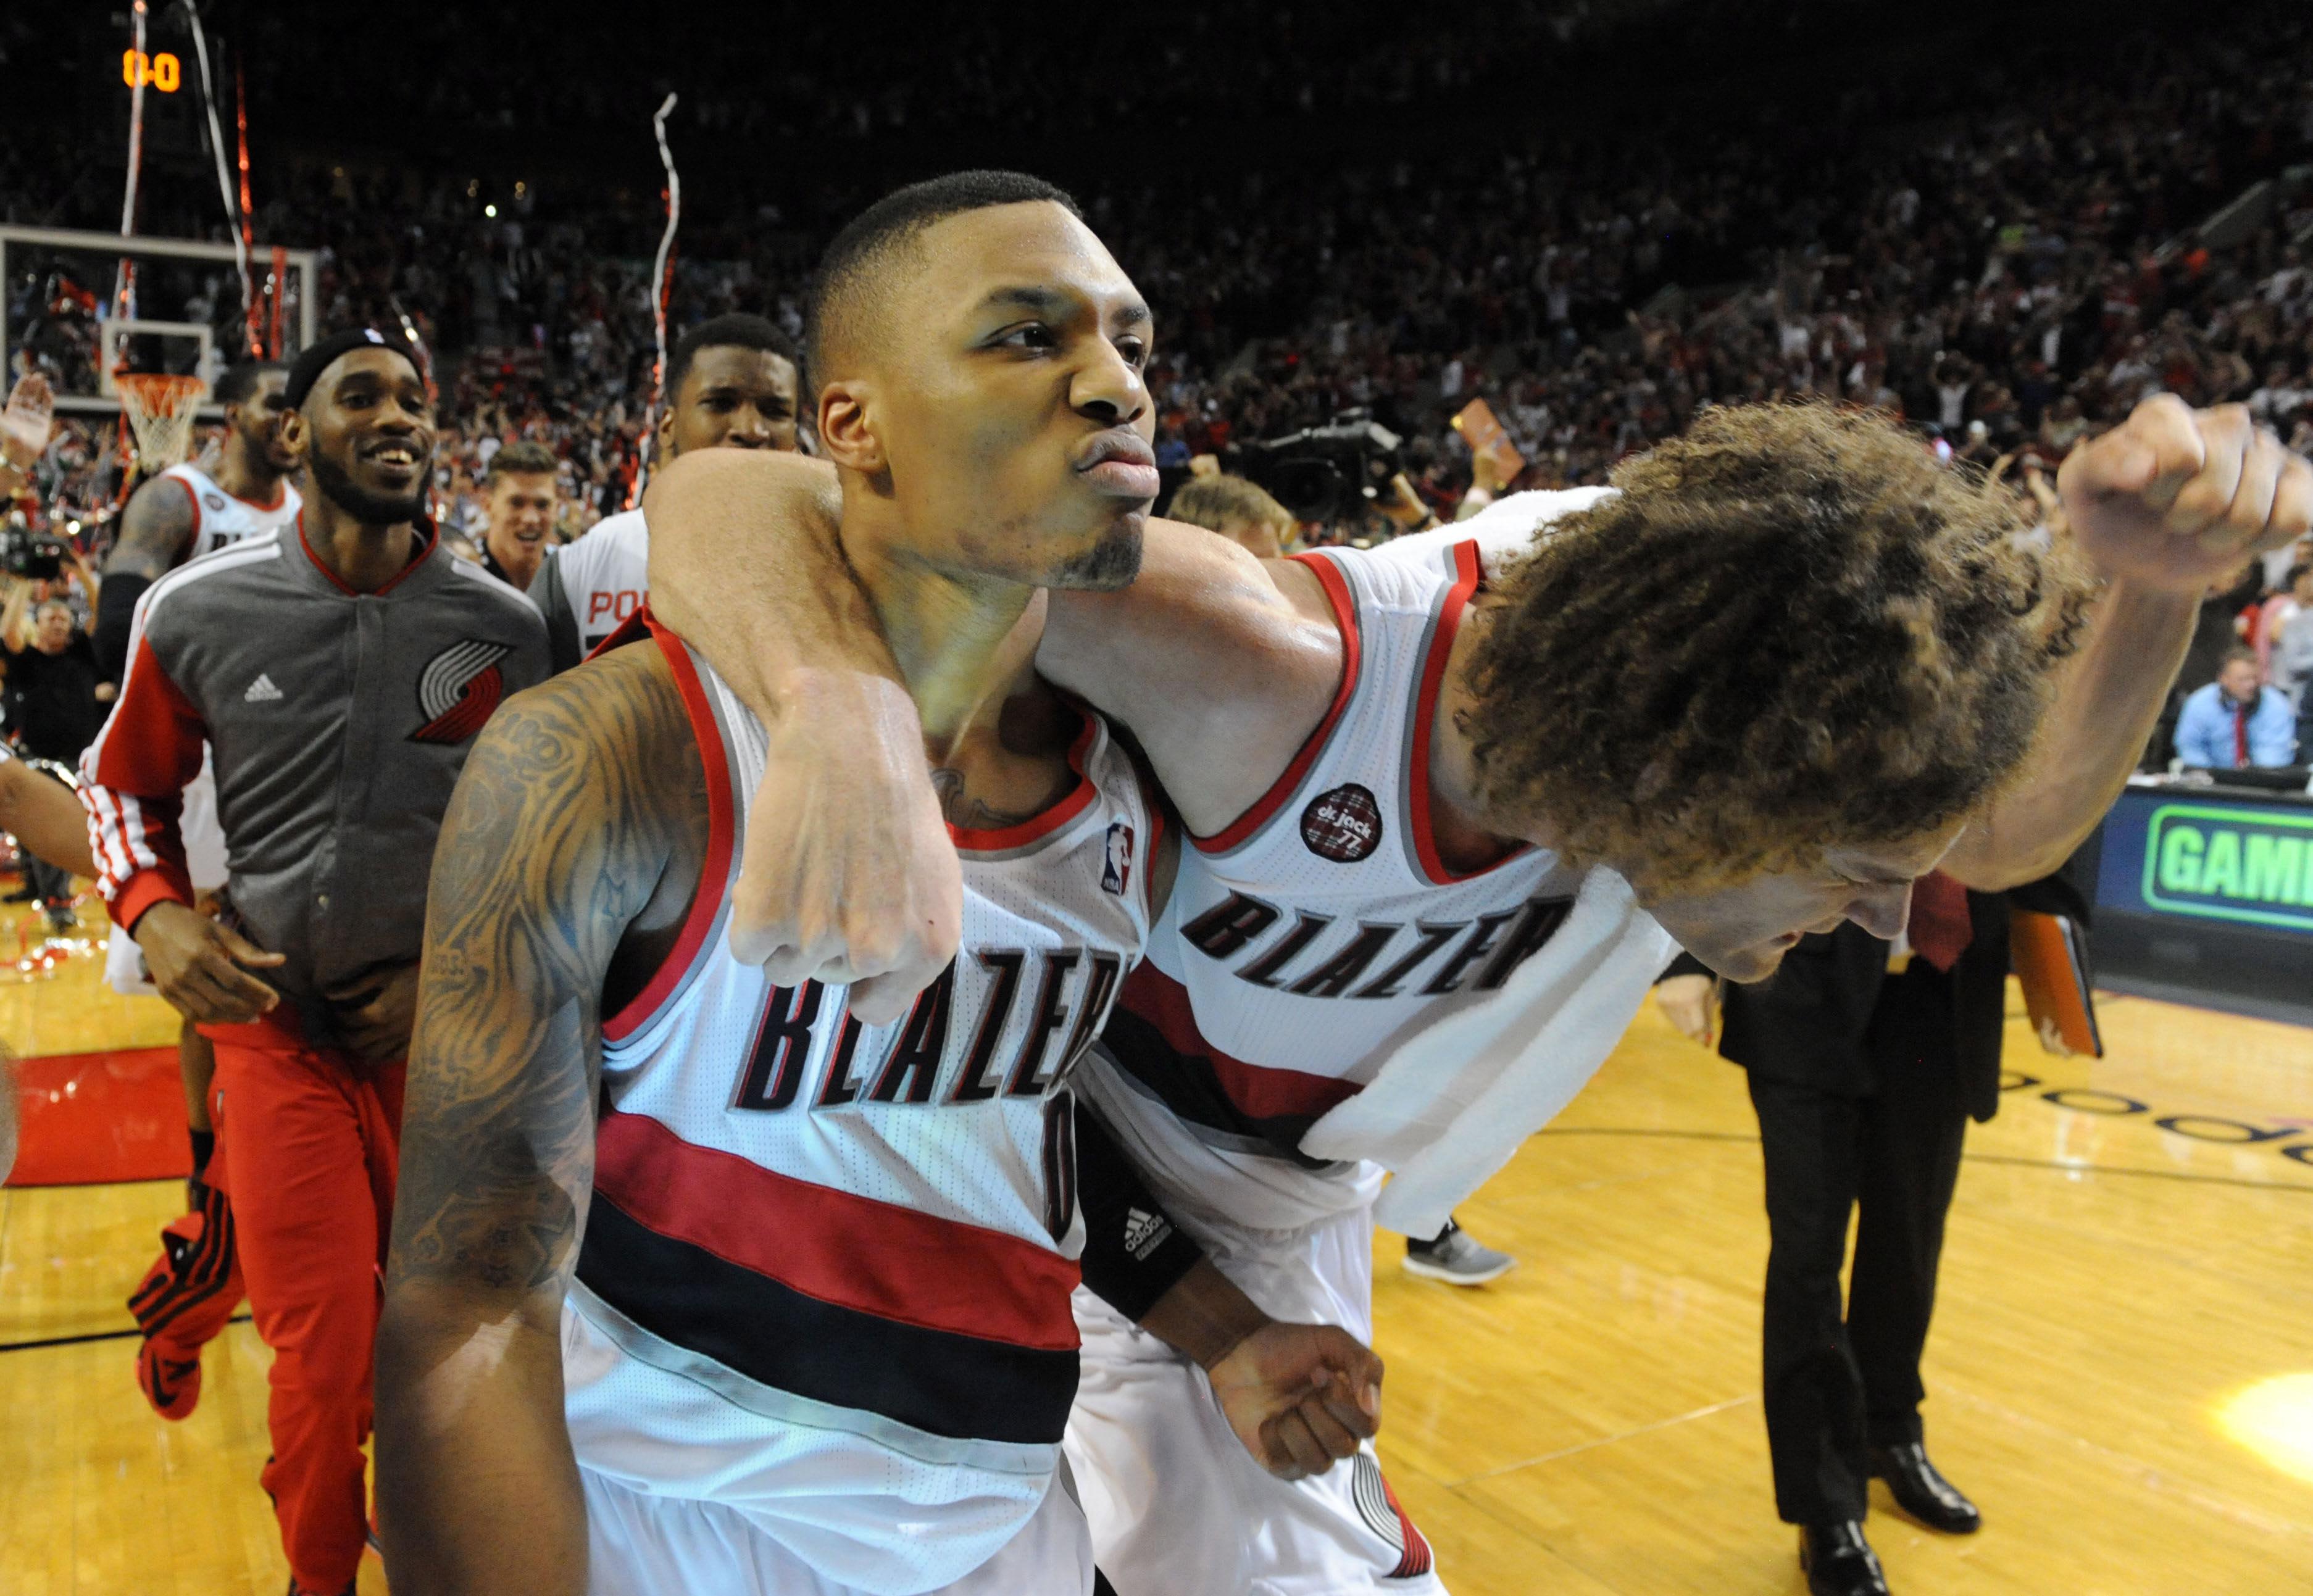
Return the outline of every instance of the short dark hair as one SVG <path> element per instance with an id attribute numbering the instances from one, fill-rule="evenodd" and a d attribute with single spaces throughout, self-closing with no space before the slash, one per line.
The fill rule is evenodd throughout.
<path id="1" fill-rule="evenodd" d="M 285 363 L 268 361 L 242 361 L 229 366 L 216 382 L 213 394 L 214 402 L 225 406 L 245 403 L 253 397 L 262 379 L 269 373 L 286 373 L 289 368 Z"/>
<path id="2" fill-rule="evenodd" d="M 805 315 L 805 355 L 809 384 L 814 389 L 824 381 L 831 330 L 856 337 L 869 285 L 892 257 L 935 224 L 955 215 L 1006 205 L 1042 202 L 1057 204 L 1081 221 L 1083 212 L 1070 194 L 1046 180 L 1017 171 L 972 169 L 919 182 L 885 195 L 846 225 L 829 245 L 821 260 Z"/>
<path id="3" fill-rule="evenodd" d="M 484 477 L 484 485 L 502 476 L 515 474 L 553 474 L 558 472 L 559 463 L 552 451 L 544 444 L 532 440 L 521 440 L 504 445 L 492 455 Z"/>
<path id="4" fill-rule="evenodd" d="M 662 390 L 670 406 L 700 350 L 712 347 L 734 346 L 774 353 L 798 366 L 800 363 L 794 342 L 784 330 L 762 316 L 742 312 L 731 312 L 713 317 L 692 327 L 680 338 L 671 355 Z"/>
<path id="5" fill-rule="evenodd" d="M 2228 647 L 2219 662 L 2218 674 L 2236 663 L 2246 663 L 2261 669 L 2257 656 L 2253 650 L 2244 645 L 2237 645 Z"/>

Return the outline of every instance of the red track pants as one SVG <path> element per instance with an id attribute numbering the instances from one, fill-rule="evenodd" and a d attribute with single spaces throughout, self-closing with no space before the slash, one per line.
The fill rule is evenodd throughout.
<path id="1" fill-rule="evenodd" d="M 336 1049 L 308 1046 L 275 1024 L 204 1028 L 216 1046 L 215 1100 L 221 1184 L 229 1192 L 243 1274 L 257 1329 L 273 1353 L 268 1422 L 273 1454 L 260 1479 L 273 1499 L 288 1562 L 300 1586 L 321 1592 L 339 1592 L 353 1583 L 365 1544 L 368 1513 L 362 1445 L 371 1431 L 373 1356 L 394 1187 L 405 1066 L 369 1066 Z"/>

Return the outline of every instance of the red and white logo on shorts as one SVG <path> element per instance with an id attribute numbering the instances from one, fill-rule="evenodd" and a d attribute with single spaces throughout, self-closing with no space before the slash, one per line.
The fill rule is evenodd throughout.
<path id="1" fill-rule="evenodd" d="M 450 646 L 429 662 L 419 677 L 418 697 L 425 722 L 411 736 L 410 741 L 453 745 L 462 743 L 481 730 L 504 697 L 504 679 L 497 662 L 513 650 L 510 645 L 468 639 Z"/>

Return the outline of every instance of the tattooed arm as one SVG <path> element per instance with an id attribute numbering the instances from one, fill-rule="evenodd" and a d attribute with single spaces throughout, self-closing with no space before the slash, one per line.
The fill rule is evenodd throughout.
<path id="1" fill-rule="evenodd" d="M 101 669 L 108 680 L 119 680 L 125 671 L 136 602 L 143 593 L 183 558 L 198 527 L 192 497 L 180 479 L 155 479 L 140 486 L 124 511 L 118 538 L 103 566 L 103 584 L 95 607 L 95 640 Z"/>
<path id="2" fill-rule="evenodd" d="M 578 1595 L 586 1582 L 586 1518 L 564 1419 L 558 1316 L 585 1225 L 592 1178 L 600 1014 L 641 987 L 673 940 L 697 883 L 707 841 L 704 773 L 677 691 L 658 648 L 640 644 L 513 698 L 480 734 L 449 806 L 433 867 L 418 1021 L 410 1057 L 393 1239 L 375 1379 L 378 1496 L 390 1574 L 399 1596 L 514 1591 Z"/>

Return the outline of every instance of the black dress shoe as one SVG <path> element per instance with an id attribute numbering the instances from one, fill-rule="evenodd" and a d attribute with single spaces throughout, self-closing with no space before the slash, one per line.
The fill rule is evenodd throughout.
<path id="1" fill-rule="evenodd" d="M 1860 1521 L 1846 1521 L 1801 1527 L 1800 1561 L 1811 1596 L 1891 1596 L 1880 1564 L 1865 1539 Z"/>
<path id="2" fill-rule="evenodd" d="M 1982 1527 L 1980 1510 L 1933 1467 L 1920 1443 L 1910 1443 L 1885 1448 L 1872 1448 L 1870 1459 L 1871 1474 L 1886 1481 L 1896 1503 L 1907 1514 L 1930 1528 L 1950 1534 L 1972 1534 Z"/>

